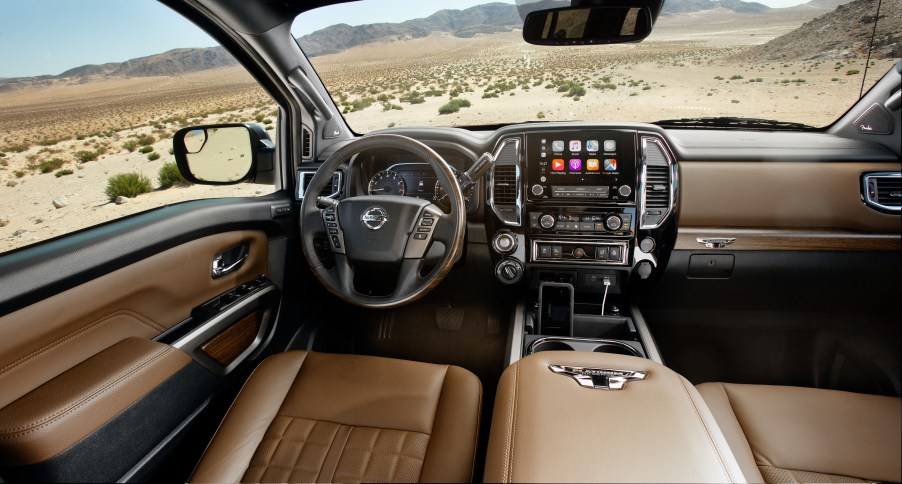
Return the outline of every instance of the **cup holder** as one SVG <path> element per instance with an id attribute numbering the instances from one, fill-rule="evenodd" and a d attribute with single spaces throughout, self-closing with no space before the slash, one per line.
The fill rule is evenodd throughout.
<path id="1" fill-rule="evenodd" d="M 545 351 L 574 351 L 574 348 L 570 345 L 564 342 L 558 341 L 543 341 L 538 344 L 532 347 L 532 353 L 535 353 Z"/>
<path id="2" fill-rule="evenodd" d="M 629 345 L 613 341 L 608 341 L 597 346 L 593 351 L 594 352 L 632 356 L 640 357 L 641 356 L 637 350 Z"/>

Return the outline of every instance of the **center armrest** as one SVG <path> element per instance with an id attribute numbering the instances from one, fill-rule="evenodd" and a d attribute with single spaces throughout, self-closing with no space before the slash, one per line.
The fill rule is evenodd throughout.
<path id="1" fill-rule="evenodd" d="M 485 473 L 486 482 L 747 482 L 709 410 L 693 385 L 671 370 L 650 360 L 628 356 L 599 353 L 550 351 L 533 354 L 511 365 L 501 377 L 495 402 Z M 628 379 L 620 390 L 588 388 L 568 374 L 551 371 L 550 365 L 645 372 L 645 379 Z M 608 373 L 590 371 L 584 373 L 595 373 L 594 384 L 605 385 Z M 593 384 L 591 376 L 582 378 L 585 385 Z"/>

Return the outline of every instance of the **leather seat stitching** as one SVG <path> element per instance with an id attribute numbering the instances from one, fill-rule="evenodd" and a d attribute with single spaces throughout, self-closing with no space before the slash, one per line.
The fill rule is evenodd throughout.
<path id="1" fill-rule="evenodd" d="M 282 470 L 297 471 L 301 471 L 311 473 L 318 473 L 319 470 L 310 469 L 305 467 L 297 466 L 293 467 L 276 465 L 277 464 L 263 463 L 255 464 L 251 463 L 248 467 L 262 467 Z"/>
<path id="2" fill-rule="evenodd" d="M 357 426 L 331 420 L 323 419 L 318 419 L 317 422 L 332 423 L 337 425 L 363 429 L 386 430 L 414 433 L 429 436 L 430 434 L 425 433 L 413 430 L 403 429 L 404 428 L 384 427 Z M 305 417 L 295 416 L 281 413 L 283 414 L 277 414 L 277 416 L 299 419 L 312 420 Z"/>
<path id="3" fill-rule="evenodd" d="M 733 476 L 724 460 L 721 450 L 712 436 L 700 413 L 698 408 L 687 387 L 683 378 L 677 377 L 691 406 L 693 409 L 700 424 L 706 435 L 708 440 L 716 454 L 721 465 L 723 473 L 729 478 L 731 482 L 738 482 L 738 480 Z"/>
<path id="4" fill-rule="evenodd" d="M 506 457 L 506 468 L 502 479 L 508 482 L 513 482 L 513 460 L 515 444 L 516 426 L 516 418 L 519 388 L 520 369 L 518 364 L 515 368 L 514 390 L 510 405 L 510 410 L 511 416 L 509 424 L 509 439 L 508 454 Z"/>
<path id="5" fill-rule="evenodd" d="M 476 463 L 476 456 L 478 448 L 478 441 L 480 432 L 482 405 L 482 386 L 480 381 L 479 390 L 479 394 L 476 417 L 476 428 L 474 436 L 473 445 L 472 464 L 471 468 L 470 479 L 472 480 L 475 473 Z"/>
<path id="6" fill-rule="evenodd" d="M 298 443 L 303 443 L 312 445 L 323 446 L 329 446 L 330 443 L 319 442 L 302 439 L 296 439 L 284 437 L 265 437 L 260 441 L 284 441 Z"/>
<path id="7" fill-rule="evenodd" d="M 363 473 L 364 477 L 368 472 L 368 468 L 372 460 L 372 452 L 368 452 L 367 455 L 366 461 L 363 467 Z M 382 429 L 376 428 L 376 432 L 374 440 L 372 445 L 375 446 L 378 441 L 379 437 L 381 433 Z"/>
<path id="8" fill-rule="evenodd" d="M 374 453 L 384 454 L 405 457 L 421 461 L 424 461 L 424 457 L 421 457 L 403 453 L 401 452 L 397 452 L 386 450 L 372 448 L 372 449 L 353 447 L 344 447 L 343 450 L 347 450 L 366 451 Z"/>
<path id="9" fill-rule="evenodd" d="M 5 440 L 29 434 L 49 425 L 63 417 L 65 415 L 85 405 L 120 382 L 132 376 L 136 373 L 158 360 L 171 351 L 174 351 L 174 348 L 167 346 L 150 355 L 147 359 L 134 365 L 121 375 L 104 383 L 103 386 L 84 398 L 80 401 L 42 419 L 19 427 L 0 430 L 1 434 L 8 434 L 13 433 L 10 435 L 0 435 L 0 439 Z M 24 432 L 17 432 L 20 430 L 30 429 Z"/>
<path id="10" fill-rule="evenodd" d="M 743 436 L 752 452 L 752 455 L 756 465 L 765 465 L 775 467 L 779 467 L 772 464 L 765 458 L 753 449 L 747 435 L 746 430 L 743 426 L 741 421 L 732 402 L 732 400 L 726 386 L 721 383 L 717 383 L 718 387 L 720 387 L 726 398 L 731 411 L 736 419 L 736 421 L 739 426 Z M 759 463 L 759 457 L 761 457 L 762 463 Z"/>
<path id="11" fill-rule="evenodd" d="M 10 371 L 32 359 L 77 336 L 95 327 L 108 322 L 113 318 L 120 315 L 128 315 L 132 316 L 141 323 L 146 325 L 157 331 L 165 331 L 162 327 L 158 325 L 150 319 L 136 312 L 128 310 L 121 310 L 109 314 L 83 326 L 52 342 L 16 360 L 0 370 L 0 376 Z"/>

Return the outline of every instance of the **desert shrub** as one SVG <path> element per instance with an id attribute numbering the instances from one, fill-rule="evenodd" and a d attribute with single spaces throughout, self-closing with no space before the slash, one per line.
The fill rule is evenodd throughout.
<path id="1" fill-rule="evenodd" d="M 394 122 L 390 122 L 387 126 L 388 128 L 392 128 L 396 126 L 396 123 Z"/>
<path id="2" fill-rule="evenodd" d="M 266 118 L 263 120 L 263 124 L 267 125 L 272 124 L 272 120 L 270 118 Z"/>
<path id="3" fill-rule="evenodd" d="M 17 170 L 13 172 L 13 173 L 16 178 L 20 178 L 24 177 L 26 173 L 22 170 Z"/>
<path id="4" fill-rule="evenodd" d="M 586 88 L 581 85 L 572 85 L 568 90 L 566 96 L 569 97 L 580 97 L 586 95 Z"/>
<path id="5" fill-rule="evenodd" d="M 160 158 L 160 154 L 155 152 L 152 152 L 147 155 L 147 159 L 150 161 L 154 161 L 159 159 Z"/>
<path id="6" fill-rule="evenodd" d="M 70 169 L 64 169 L 56 171 L 54 175 L 58 178 L 63 176 L 70 175 L 74 173 L 74 171 Z"/>
<path id="7" fill-rule="evenodd" d="M 730 77 L 730 80 L 738 80 L 743 79 L 743 76 L 739 75 L 734 75 Z"/>
<path id="8" fill-rule="evenodd" d="M 724 80 L 724 77 L 718 75 L 713 78 L 716 80 Z"/>
<path id="9" fill-rule="evenodd" d="M 731 103 L 737 104 L 741 102 L 740 101 L 735 99 L 733 99 L 732 98 Z"/>
<path id="10" fill-rule="evenodd" d="M 471 102 L 469 100 L 460 98 L 454 98 L 447 103 L 439 107 L 439 114 L 449 114 L 457 112 L 462 108 L 469 107 L 471 106 Z"/>
<path id="11" fill-rule="evenodd" d="M 119 196 L 123 196 L 132 198 L 144 193 L 152 191 L 151 181 L 147 176 L 134 172 L 117 174 L 109 178 L 105 193 L 109 201 L 114 201 Z"/>
<path id="12" fill-rule="evenodd" d="M 615 84 L 607 82 L 599 83 L 597 82 L 592 84 L 592 88 L 602 90 L 616 90 L 617 86 Z"/>
<path id="13" fill-rule="evenodd" d="M 139 153 L 144 154 L 150 153 L 150 152 L 154 151 L 154 148 L 151 146 L 143 146 L 139 149 Z"/>
<path id="14" fill-rule="evenodd" d="M 52 146 L 66 139 L 67 138 L 56 139 L 52 138 L 48 138 L 42 140 L 38 142 L 39 145 L 44 146 Z"/>
<path id="15" fill-rule="evenodd" d="M 834 82 L 839 81 L 839 80 L 840 79 L 835 77 L 830 80 Z"/>
<path id="16" fill-rule="evenodd" d="M 358 99 L 351 102 L 351 112 L 359 111 L 369 107 L 374 103 L 374 99 L 370 97 L 363 97 L 365 98 Z M 263 119 L 264 124 L 270 124 L 265 122 L 269 119 Z M 268 121 L 271 123 L 271 120 Z"/>
<path id="17" fill-rule="evenodd" d="M 150 145 L 156 142 L 156 138 L 152 135 L 146 134 L 142 134 L 137 136 L 136 140 L 139 146 L 145 146 Z"/>
<path id="18" fill-rule="evenodd" d="M 540 111 L 540 112 L 537 113 L 537 118 L 540 119 L 544 119 L 545 117 L 545 113 Z"/>
<path id="19" fill-rule="evenodd" d="M 65 164 L 65 161 L 59 158 L 51 158 L 53 159 L 46 160 L 42 162 L 38 165 L 38 168 L 41 173 L 48 173 L 58 169 Z"/>
<path id="20" fill-rule="evenodd" d="M 854 69 L 846 71 L 846 75 L 856 75 L 860 73 L 860 70 Z"/>
<path id="21" fill-rule="evenodd" d="M 14 180 L 8 180 L 6 184 L 7 187 L 13 187 L 17 186 L 18 182 Z"/>
<path id="22" fill-rule="evenodd" d="M 425 102 L 425 97 L 418 91 L 411 91 L 399 97 L 399 101 L 404 102 L 411 104 L 419 104 Z"/>
<path id="23" fill-rule="evenodd" d="M 93 161 L 97 159 L 99 155 L 96 151 L 84 150 L 80 150 L 82 151 L 77 151 L 74 155 L 76 159 L 80 162 L 86 162 Z"/>
<path id="24" fill-rule="evenodd" d="M 26 151 L 30 146 L 26 143 L 19 143 L 17 144 L 13 144 L 4 146 L 0 151 L 15 153 L 20 153 Z"/>
<path id="25" fill-rule="evenodd" d="M 4 219 L 0 219 L 0 227 L 4 227 L 8 225 L 9 221 L 10 220 Z"/>
<path id="26" fill-rule="evenodd" d="M 499 97 L 499 93 L 494 91 L 486 91 L 482 96 L 483 99 L 493 98 L 497 98 Z"/>
<path id="27" fill-rule="evenodd" d="M 376 99 L 378 101 L 382 103 L 385 103 L 390 101 L 390 97 L 386 94 L 382 93 L 384 94 L 379 94 Z"/>
<path id="28" fill-rule="evenodd" d="M 191 183 L 184 179 L 177 167 L 176 163 L 172 162 L 169 162 L 162 165 L 158 172 L 158 180 L 161 189 L 166 189 L 175 186 L 189 186 Z"/>

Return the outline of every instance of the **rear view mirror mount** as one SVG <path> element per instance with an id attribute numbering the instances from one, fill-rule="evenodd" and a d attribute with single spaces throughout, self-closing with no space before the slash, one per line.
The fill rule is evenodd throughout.
<path id="1" fill-rule="evenodd" d="M 185 128 L 176 132 L 173 138 L 173 151 L 179 171 L 187 181 L 198 184 L 215 185 L 231 185 L 252 179 L 259 183 L 268 183 L 274 172 L 273 156 L 275 151 L 275 146 L 263 126 L 251 123 L 194 126 Z"/>

